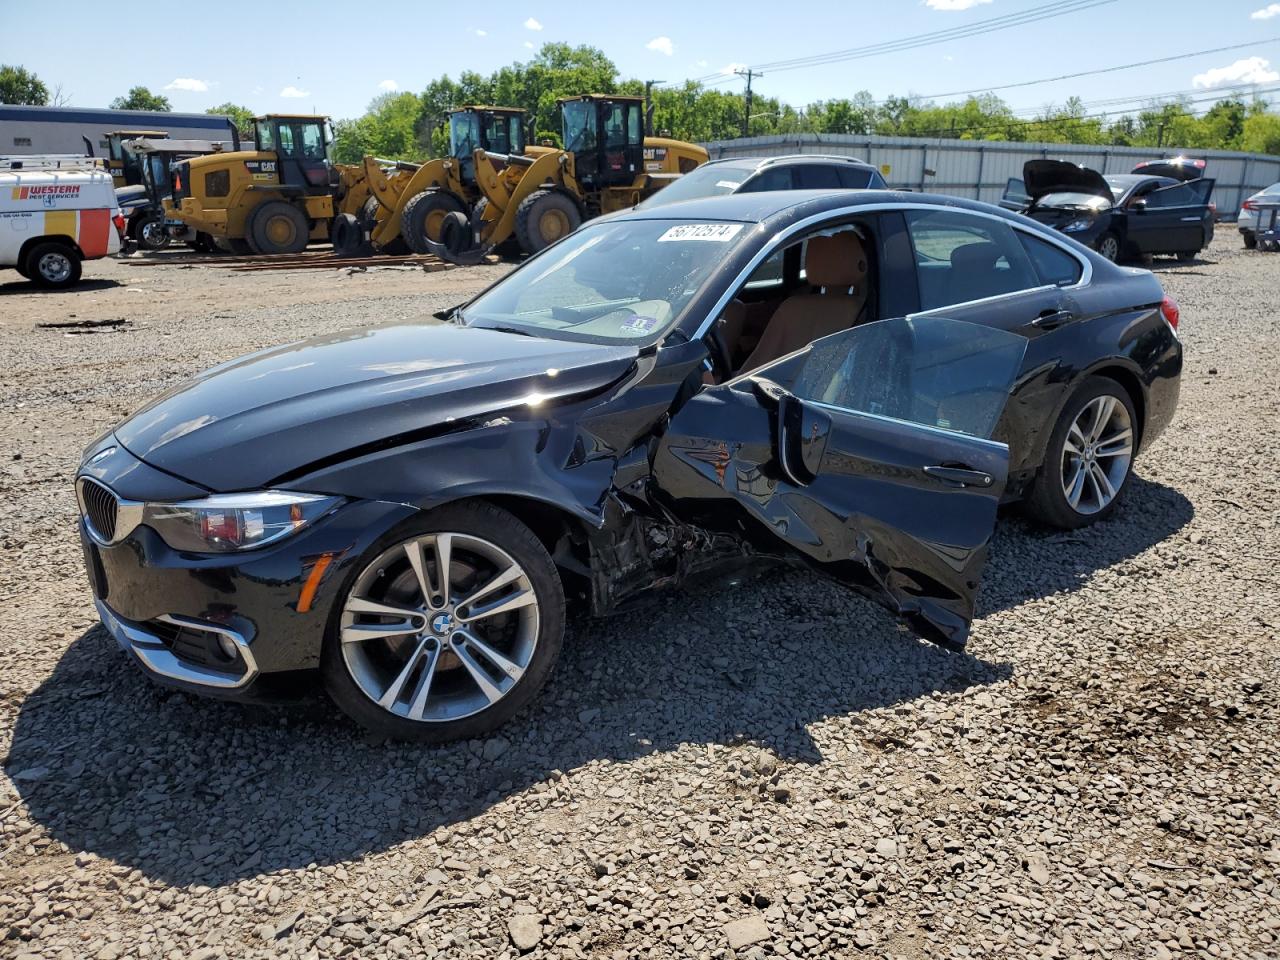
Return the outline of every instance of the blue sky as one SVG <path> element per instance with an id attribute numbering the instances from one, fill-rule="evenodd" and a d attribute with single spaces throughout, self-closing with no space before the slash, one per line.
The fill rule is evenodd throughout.
<path id="1" fill-rule="evenodd" d="M 387 0 L 364 4 L 323 0 L 305 3 L 183 0 L 138 5 L 62 0 L 53 21 L 28 0 L 0 0 L 0 62 L 24 64 L 79 106 L 102 106 L 137 83 L 166 93 L 176 110 L 198 111 L 229 99 L 260 112 L 313 110 L 339 117 L 359 115 L 370 99 L 386 89 L 419 90 L 433 77 L 472 69 L 482 72 L 529 57 L 543 41 L 592 44 L 612 58 L 625 76 L 676 82 L 745 64 L 753 66 L 907 37 L 1044 6 L 1049 0 L 815 0 L 806 3 L 722 2 L 565 4 L 528 0 L 444 4 Z M 1116 0 L 1043 22 L 896 53 L 801 69 L 765 70 L 754 89 L 797 105 L 870 90 L 876 98 L 905 93 L 928 95 L 1011 83 L 1236 44 L 1241 48 L 1131 70 L 998 92 L 1015 108 L 1031 110 L 1074 94 L 1095 103 L 1131 96 L 1187 91 L 1206 97 L 1243 81 L 1280 89 L 1280 32 L 1280 3 L 1269 0 Z M 740 90 L 741 80 L 724 78 L 714 85 Z M 371 14 L 367 23 L 350 17 L 362 8 Z M 1090 112 L 1125 109 L 1105 102 Z"/>

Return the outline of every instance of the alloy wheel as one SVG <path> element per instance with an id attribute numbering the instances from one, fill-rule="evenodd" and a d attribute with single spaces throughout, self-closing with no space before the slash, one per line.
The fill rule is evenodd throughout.
<path id="1" fill-rule="evenodd" d="M 489 708 L 509 694 L 530 666 L 539 637 L 539 602 L 528 573 L 509 553 L 490 541 L 471 534 L 438 532 L 411 539 L 385 550 L 358 576 L 343 608 L 339 634 L 342 657 L 349 675 L 368 698 L 390 714 L 414 721 L 442 723 L 462 719 Z"/>
<path id="2" fill-rule="evenodd" d="M 1119 243 L 1116 237 L 1109 235 L 1105 235 L 1099 243 L 1098 251 L 1103 257 L 1109 261 L 1115 262 L 1118 258 L 1119 252 Z"/>
<path id="3" fill-rule="evenodd" d="M 37 268 L 41 276 L 51 284 L 65 283 L 72 273 L 72 263 L 69 255 L 61 252 L 48 252 L 39 258 Z"/>
<path id="4" fill-rule="evenodd" d="M 1127 477 L 1133 454 L 1133 426 L 1126 406 L 1113 396 L 1104 394 L 1090 401 L 1076 417 L 1068 431 L 1062 450 L 1061 479 L 1063 492 L 1071 509 L 1081 514 L 1092 514 L 1101 511 L 1115 499 Z"/>

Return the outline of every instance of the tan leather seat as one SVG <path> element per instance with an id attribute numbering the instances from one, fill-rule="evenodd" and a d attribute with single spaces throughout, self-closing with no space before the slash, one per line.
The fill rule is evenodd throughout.
<path id="1" fill-rule="evenodd" d="M 749 371 L 802 348 L 814 340 L 853 326 L 858 320 L 867 300 L 868 262 L 862 242 L 855 232 L 845 231 L 834 235 L 814 237 L 808 241 L 805 262 L 806 279 L 818 291 L 793 294 L 779 305 L 756 347 L 742 367 L 742 371 Z"/>

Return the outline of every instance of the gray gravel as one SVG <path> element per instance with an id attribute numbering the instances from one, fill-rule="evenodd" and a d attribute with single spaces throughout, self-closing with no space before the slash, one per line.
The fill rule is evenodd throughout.
<path id="1" fill-rule="evenodd" d="M 318 696 L 291 708 L 242 707 L 189 697 L 147 684 L 96 626 L 74 534 L 70 480 L 82 446 L 148 395 L 209 364 L 289 337 L 448 305 L 501 269 L 350 278 L 98 265 L 88 272 L 106 283 L 74 294 L 35 296 L 19 283 L 0 285 L 0 344 L 5 360 L 0 486 L 0 955 L 53 958 L 454 957 L 1275 957 L 1280 954 L 1280 779 L 1276 765 L 1280 622 L 1280 256 L 1245 252 L 1227 227 L 1200 263 L 1158 265 L 1165 287 L 1181 301 L 1188 358 L 1178 419 L 1140 465 L 1134 487 L 1112 521 L 1068 536 L 1031 527 L 1012 514 L 999 525 L 969 652 L 956 656 L 903 635 L 874 607 L 800 574 L 664 598 L 626 619 L 574 622 L 556 677 L 537 707 L 494 739 L 435 749 L 371 742 Z M 34 324 L 125 317 L 132 323 L 87 334 Z"/>

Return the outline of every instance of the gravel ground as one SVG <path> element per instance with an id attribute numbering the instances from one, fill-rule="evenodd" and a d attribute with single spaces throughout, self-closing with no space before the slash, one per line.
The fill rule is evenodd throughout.
<path id="1" fill-rule="evenodd" d="M 1275 957 L 1280 955 L 1280 778 L 1276 764 L 1280 565 L 1280 256 L 1245 252 L 1227 228 L 1197 264 L 1160 264 L 1161 279 L 1182 304 L 1187 360 L 1178 419 L 1142 462 L 1128 499 L 1110 522 L 1068 536 L 1029 526 L 1012 513 L 999 526 L 968 653 L 957 656 L 902 635 L 879 609 L 801 574 L 663 598 L 635 617 L 573 624 L 555 679 L 532 713 L 488 740 L 430 749 L 370 741 L 318 696 L 286 709 L 222 704 L 156 688 L 128 664 L 95 622 L 75 534 L 71 478 L 82 446 L 150 394 L 211 363 L 294 336 L 441 308 L 495 277 L 501 266 L 424 274 L 249 273 L 94 264 L 85 272 L 100 281 L 75 293 L 34 295 L 23 283 L 1 283 L 0 625 L 0 955 L 50 958 L 545 957 Z M 125 319 L 123 327 L 44 328 L 37 323 Z"/>

